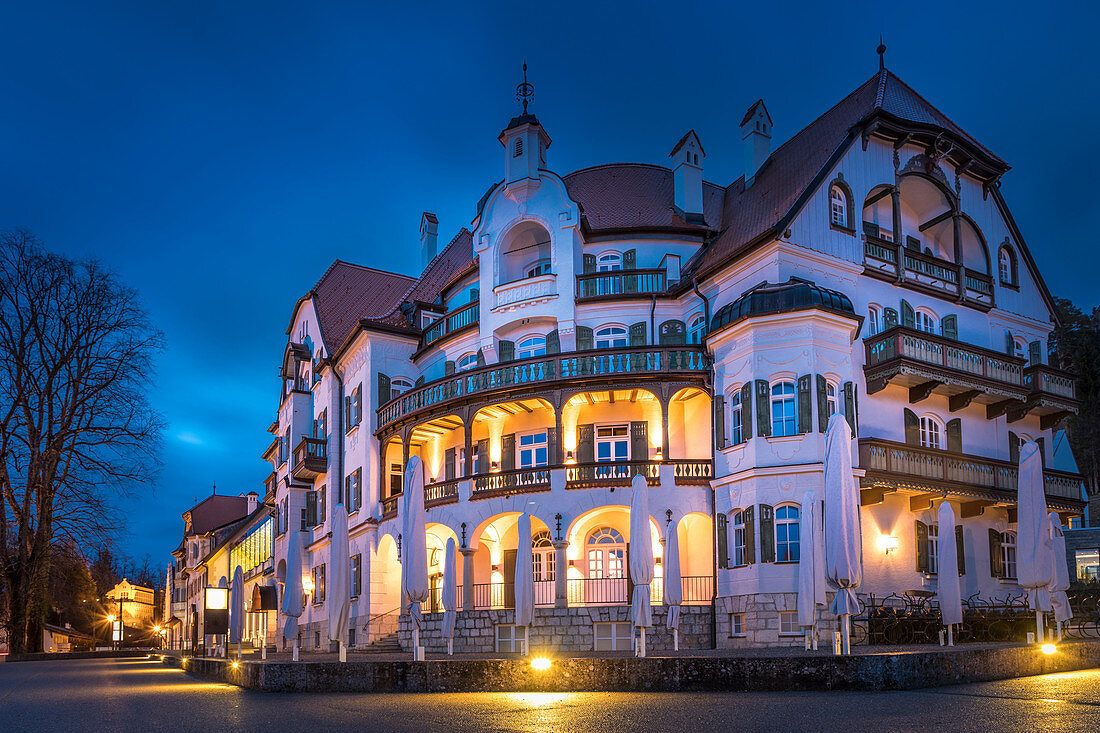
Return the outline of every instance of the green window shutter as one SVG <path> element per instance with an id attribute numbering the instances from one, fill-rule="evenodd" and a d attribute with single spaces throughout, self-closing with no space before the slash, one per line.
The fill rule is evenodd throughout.
<path id="1" fill-rule="evenodd" d="M 1015 341 L 1011 331 L 1007 330 L 1005 332 L 1005 353 L 1011 356 L 1015 355 Z"/>
<path id="2" fill-rule="evenodd" d="M 726 445 L 725 418 L 725 408 L 724 397 L 720 395 L 716 395 L 713 399 L 712 403 L 714 415 L 714 438 L 715 448 L 718 450 L 724 449 Z"/>
<path id="3" fill-rule="evenodd" d="M 818 420 L 818 428 L 819 432 L 825 433 L 827 429 L 829 417 L 828 413 L 827 392 L 827 381 L 825 377 L 817 374 L 816 379 L 817 400 Z"/>
<path id="4" fill-rule="evenodd" d="M 753 399 L 753 386 L 752 382 L 747 382 L 742 386 L 741 393 L 742 400 L 741 413 L 742 441 L 749 441 L 753 436 L 753 413 L 752 409 Z"/>
<path id="5" fill-rule="evenodd" d="M 771 505 L 759 504 L 760 515 L 759 519 L 760 527 L 760 559 L 762 563 L 773 563 L 775 558 L 774 517 L 774 509 Z"/>
<path id="6" fill-rule="evenodd" d="M 798 433 L 803 434 L 811 432 L 812 428 L 811 376 L 812 375 L 805 375 L 797 379 L 797 416 Z"/>
<path id="7" fill-rule="evenodd" d="M 750 506 L 743 511 L 744 529 L 744 554 L 745 564 L 750 565 L 756 563 L 755 538 L 755 524 L 753 507 Z"/>
<path id="8" fill-rule="evenodd" d="M 355 487 L 354 507 L 357 509 L 362 506 L 362 469 L 360 468 L 355 471 L 354 489 Z"/>
<path id="9" fill-rule="evenodd" d="M 390 378 L 385 374 L 380 372 L 377 374 L 378 396 L 378 404 L 381 405 L 389 402 L 391 398 L 391 387 Z"/>
<path id="10" fill-rule="evenodd" d="M 956 418 L 947 422 L 945 427 L 946 437 L 946 442 L 947 450 L 953 452 L 962 453 L 961 434 L 961 419 Z"/>
<path id="11" fill-rule="evenodd" d="M 591 274 L 596 272 L 597 263 L 596 262 L 596 256 L 593 254 L 583 254 L 583 274 Z"/>
<path id="12" fill-rule="evenodd" d="M 515 357 L 515 346 L 514 342 L 507 340 L 501 340 L 498 344 L 499 361 L 502 363 L 513 361 Z"/>
<path id="13" fill-rule="evenodd" d="M 904 409 L 904 420 L 905 442 L 907 445 L 916 446 L 920 446 L 919 420 L 915 413 L 908 409 Z"/>
<path id="14" fill-rule="evenodd" d="M 767 437 L 771 435 L 770 405 L 770 384 L 765 380 L 755 380 L 755 394 L 754 398 L 756 406 L 757 426 L 758 426 L 757 435 L 760 437 Z"/>
<path id="15" fill-rule="evenodd" d="M 1045 438 L 1041 437 L 1034 440 L 1037 444 L 1039 449 L 1039 453 L 1041 460 L 1041 464 L 1045 469 L 1046 461 Z"/>
<path id="16" fill-rule="evenodd" d="M 426 380 L 424 375 L 422 375 L 416 379 L 414 383 L 414 387 L 419 387 L 423 386 Z"/>
<path id="17" fill-rule="evenodd" d="M 457 449 L 453 447 L 445 451 L 444 472 L 444 479 L 449 481 L 456 478 L 456 459 Z"/>
<path id="18" fill-rule="evenodd" d="M 957 315 L 952 314 L 945 316 L 941 319 L 941 332 L 944 337 L 954 340 L 958 340 L 958 330 Z"/>
<path id="19" fill-rule="evenodd" d="M 583 464 L 588 463 L 593 463 L 595 460 L 594 447 L 594 428 L 593 424 L 577 425 L 577 440 L 576 461 Z"/>
<path id="20" fill-rule="evenodd" d="M 630 459 L 633 461 L 649 461 L 648 421 L 631 421 L 630 426 Z"/>
<path id="21" fill-rule="evenodd" d="M 914 524 L 915 530 L 916 568 L 917 572 L 928 573 L 930 568 L 929 553 L 928 526 L 917 519 Z"/>
<path id="22" fill-rule="evenodd" d="M 1042 363 L 1041 354 L 1041 343 L 1038 341 L 1029 342 L 1029 365 L 1036 365 Z"/>
<path id="23" fill-rule="evenodd" d="M 593 335 L 593 328 L 582 326 L 576 326 L 576 347 L 578 351 L 592 350 L 594 342 Z"/>
<path id="24" fill-rule="evenodd" d="M 449 360 L 445 362 L 445 376 L 450 376 L 454 374 L 456 370 L 456 366 L 454 361 Z"/>
<path id="25" fill-rule="evenodd" d="M 306 493 L 306 527 L 314 527 L 317 523 L 317 491 L 310 491 Z"/>
<path id="26" fill-rule="evenodd" d="M 557 354 L 561 352 L 559 331 L 556 329 L 547 334 L 546 339 L 546 352 L 548 355 L 553 354 Z"/>
<path id="27" fill-rule="evenodd" d="M 720 569 L 729 569 L 728 541 L 728 517 L 723 513 L 716 514 L 716 534 L 717 562 Z"/>
<path id="28" fill-rule="evenodd" d="M 1013 431 L 1009 431 L 1008 434 L 1010 462 L 1014 463 L 1018 463 L 1020 458 L 1019 450 L 1020 448 L 1020 442 L 1018 436 Z"/>
<path id="29" fill-rule="evenodd" d="M 906 300 L 902 299 L 900 304 L 901 306 L 901 325 L 910 328 L 915 328 L 915 312 L 912 306 Z"/>
<path id="30" fill-rule="evenodd" d="M 478 469 L 477 474 L 487 474 L 491 472 L 491 462 L 488 437 L 479 440 L 477 444 L 477 452 L 478 460 L 477 467 Z"/>
<path id="31" fill-rule="evenodd" d="M 476 363 L 477 367 L 482 367 L 486 366 L 486 361 L 483 350 L 482 348 L 479 348 L 476 354 Z"/>
<path id="32" fill-rule="evenodd" d="M 682 345 L 686 343 L 686 328 L 684 322 L 680 320 L 673 319 L 664 322 L 659 327 L 659 345 Z"/>
<path id="33" fill-rule="evenodd" d="M 636 258 L 636 249 L 632 249 L 624 252 L 622 257 L 623 269 L 626 270 L 632 270 L 637 269 Z"/>
<path id="34" fill-rule="evenodd" d="M 324 523 L 327 518 L 327 485 L 323 485 L 319 491 L 319 523 Z"/>
<path id="35" fill-rule="evenodd" d="M 549 465 L 560 465 L 562 462 L 562 455 L 560 449 L 560 443 L 558 435 L 558 431 L 556 427 L 549 427 L 547 430 L 547 443 L 548 455 L 547 457 Z"/>
<path id="36" fill-rule="evenodd" d="M 884 329 L 888 330 L 889 329 L 897 326 L 899 322 L 898 311 L 895 309 L 888 307 L 884 309 Z"/>
<path id="37" fill-rule="evenodd" d="M 844 384 L 842 389 L 843 393 L 845 416 L 853 436 L 858 435 L 858 402 L 854 383 L 850 381 Z"/>
<path id="38" fill-rule="evenodd" d="M 962 524 L 956 524 L 954 529 L 956 542 L 957 566 L 959 576 L 965 575 L 965 552 L 963 539 L 964 535 Z"/>
<path id="39" fill-rule="evenodd" d="M 863 230 L 865 234 L 876 238 L 880 238 L 880 228 L 878 224 L 870 221 L 863 221 Z"/>
<path id="40" fill-rule="evenodd" d="M 995 529 L 991 528 L 988 530 L 990 570 L 991 577 L 1000 578 L 1004 576 L 1002 545 L 1002 536 L 1000 532 Z"/>
<path id="41" fill-rule="evenodd" d="M 513 433 L 502 436 L 501 449 L 501 470 L 512 470 L 516 468 L 516 435 Z"/>
<path id="42" fill-rule="evenodd" d="M 629 343 L 631 347 L 640 347 L 646 345 L 646 326 L 645 322 L 639 322 L 629 326 Z"/>

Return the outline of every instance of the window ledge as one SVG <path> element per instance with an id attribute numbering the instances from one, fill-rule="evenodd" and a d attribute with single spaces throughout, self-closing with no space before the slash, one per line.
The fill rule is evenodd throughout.
<path id="1" fill-rule="evenodd" d="M 765 436 L 765 440 L 769 442 L 781 443 L 792 442 L 800 440 L 810 433 L 806 434 L 798 434 L 790 436 Z"/>
<path id="2" fill-rule="evenodd" d="M 830 222 L 830 228 L 836 231 L 853 236 L 856 236 L 856 230 L 848 227 L 836 224 L 837 223 Z"/>
<path id="3" fill-rule="evenodd" d="M 1014 585 L 1018 586 L 1019 584 L 1018 578 L 999 578 L 999 583 L 1006 585 Z"/>
<path id="4" fill-rule="evenodd" d="M 1004 288 L 1005 288 L 1019 292 L 1020 288 L 1019 284 L 1001 281 L 999 281 L 999 285 Z"/>
<path id="5" fill-rule="evenodd" d="M 345 436 L 350 436 L 353 432 L 357 431 L 361 423 L 362 422 L 354 424 L 345 431 Z"/>
<path id="6" fill-rule="evenodd" d="M 730 634 L 728 638 L 745 638 L 748 636 L 744 633 L 741 633 L 737 634 Z"/>
<path id="7" fill-rule="evenodd" d="M 800 560 L 789 560 L 787 561 L 775 561 L 770 564 L 779 565 L 798 565 Z"/>

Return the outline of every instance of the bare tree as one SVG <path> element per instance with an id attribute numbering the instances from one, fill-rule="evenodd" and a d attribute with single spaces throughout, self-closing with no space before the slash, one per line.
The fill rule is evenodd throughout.
<path id="1" fill-rule="evenodd" d="M 38 650 L 42 642 L 42 626 L 49 605 L 48 586 L 51 547 L 62 539 L 83 547 L 102 543 L 120 526 L 111 503 L 140 483 L 151 483 L 159 467 L 157 453 L 163 420 L 146 402 L 153 357 L 162 347 L 162 335 L 153 328 L 135 293 L 93 259 L 79 262 L 45 251 L 31 233 L 15 232 L 0 236 L 0 525 L 0 566 L 7 597 L 7 624 L 12 651 Z"/>

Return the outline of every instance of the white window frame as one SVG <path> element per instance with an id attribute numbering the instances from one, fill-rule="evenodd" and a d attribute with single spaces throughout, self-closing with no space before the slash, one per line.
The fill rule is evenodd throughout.
<path id="1" fill-rule="evenodd" d="M 593 629 L 594 651 L 630 651 L 633 646 L 634 629 L 629 622 L 596 622 Z M 604 646 L 600 648 L 603 641 Z"/>
<path id="2" fill-rule="evenodd" d="M 391 393 L 391 400 L 396 398 L 412 389 L 414 385 L 413 381 L 403 377 L 395 377 L 390 381 Z"/>
<path id="3" fill-rule="evenodd" d="M 843 190 L 837 185 L 832 185 L 830 192 L 830 224 L 847 228 L 847 197 Z"/>
<path id="4" fill-rule="evenodd" d="M 606 324 L 597 328 L 593 333 L 593 343 L 595 349 L 622 348 L 629 345 L 629 329 L 623 325 L 617 324 Z M 615 343 L 620 341 L 623 343 Z"/>
<path id="5" fill-rule="evenodd" d="M 623 579 L 628 577 L 628 570 L 626 566 L 626 543 L 622 533 L 612 527 L 604 525 L 596 528 L 588 534 L 585 541 L 586 579 Z M 609 541 L 601 541 L 605 536 Z M 612 555 L 608 553 L 617 553 Z"/>
<path id="6" fill-rule="evenodd" d="M 776 506 L 774 516 L 775 558 L 778 563 L 789 562 L 793 563 L 799 561 L 801 511 L 798 504 L 788 503 Z M 782 510 L 787 516 L 780 517 Z M 794 538 L 792 538 L 792 526 Z M 793 511 L 794 517 L 790 516 Z M 784 530 L 781 534 L 780 528 Z"/>
<path id="7" fill-rule="evenodd" d="M 630 428 L 629 423 L 609 423 L 596 425 L 594 429 L 593 446 L 595 461 L 601 463 L 631 460 L 631 451 Z M 609 457 L 601 460 L 600 455 L 600 444 L 611 444 Z M 616 456 L 615 446 L 621 442 L 625 442 L 626 456 L 622 457 Z"/>
<path id="8" fill-rule="evenodd" d="M 523 651 L 527 635 L 527 631 L 526 627 L 516 627 L 515 624 L 497 624 L 495 628 L 495 648 L 497 653 L 519 653 Z M 508 632 L 502 634 L 502 630 Z"/>
<path id="9" fill-rule="evenodd" d="M 928 575 L 936 575 L 938 572 L 938 558 L 939 528 L 938 523 L 933 522 L 927 524 L 928 538 Z"/>
<path id="10" fill-rule="evenodd" d="M 778 611 L 779 621 L 779 633 L 781 636 L 790 635 L 802 635 L 803 631 L 798 624 L 798 611 Z"/>
<path id="11" fill-rule="evenodd" d="M 623 270 L 623 260 L 622 253 L 615 251 L 606 251 L 597 255 L 596 260 L 596 272 L 617 272 Z"/>
<path id="12" fill-rule="evenodd" d="M 772 384 L 770 400 L 772 437 L 798 436 L 797 389 L 794 381 L 783 379 Z M 784 426 L 782 433 L 778 428 L 779 424 Z"/>
<path id="13" fill-rule="evenodd" d="M 746 636 L 744 627 L 745 615 L 744 613 L 730 613 L 730 637 L 742 637 Z"/>
<path id="14" fill-rule="evenodd" d="M 1017 553 L 1017 533 L 1014 531 L 1006 531 L 1001 533 L 1002 579 L 1009 581 L 1017 581 L 1017 566 L 1018 562 Z"/>
<path id="15" fill-rule="evenodd" d="M 744 442 L 742 418 L 742 412 L 743 408 L 741 388 L 732 391 L 729 398 L 730 410 L 730 428 L 729 432 L 731 443 L 735 445 Z"/>
<path id="16" fill-rule="evenodd" d="M 1015 355 L 1017 358 L 1021 358 L 1030 363 L 1030 351 L 1026 342 L 1022 339 L 1013 337 L 1013 342 Z"/>
<path id="17" fill-rule="evenodd" d="M 945 432 L 945 424 L 939 417 L 932 414 L 924 414 L 919 417 L 919 441 L 921 447 L 933 449 L 940 449 L 945 447 L 946 436 Z"/>
<path id="18" fill-rule="evenodd" d="M 552 539 L 548 530 L 542 530 L 533 536 L 532 541 L 533 575 L 536 582 L 554 581 L 556 577 L 556 551 L 553 545 Z"/>
<path id="19" fill-rule="evenodd" d="M 515 359 L 523 359 L 546 355 L 546 336 L 542 334 L 529 334 L 516 342 Z"/>
<path id="20" fill-rule="evenodd" d="M 704 314 L 696 314 L 689 319 L 688 336 L 687 340 L 689 344 L 701 344 L 706 332 L 706 324 Z"/>
<path id="21" fill-rule="evenodd" d="M 834 414 L 843 414 L 842 401 L 839 398 L 839 386 L 831 380 L 826 380 L 826 409 L 827 413 L 826 417 L 830 417 Z"/>
<path id="22" fill-rule="evenodd" d="M 1000 247 L 998 259 L 999 276 L 1002 284 L 1007 284 L 1014 285 L 1012 262 L 1012 256 L 1006 247 Z"/>
<path id="23" fill-rule="evenodd" d="M 550 257 L 543 257 L 528 263 L 524 268 L 525 278 L 532 278 L 548 274 L 551 274 L 552 262 Z"/>
<path id="24" fill-rule="evenodd" d="M 882 331 L 882 312 L 880 307 L 873 305 L 868 308 L 869 317 L 868 321 L 869 325 L 870 336 L 876 335 Z"/>
<path id="25" fill-rule="evenodd" d="M 474 351 L 469 353 L 462 355 L 456 363 L 456 373 L 466 371 L 477 367 L 477 355 Z"/>
<path id="26" fill-rule="evenodd" d="M 938 334 L 940 329 L 940 321 L 934 312 L 924 308 L 917 308 L 914 312 L 914 325 L 917 330 L 925 333 Z"/>
<path id="27" fill-rule="evenodd" d="M 544 429 L 520 433 L 516 435 L 517 467 L 523 469 L 547 466 L 549 454 L 548 445 L 548 429 Z M 543 450 L 544 456 L 541 462 L 536 458 L 539 448 Z M 531 460 L 527 460 L 525 452 L 529 454 Z"/>
<path id="28" fill-rule="evenodd" d="M 746 551 L 745 538 L 746 527 L 743 510 L 738 510 L 733 512 L 730 524 L 732 544 L 732 559 L 735 567 L 741 567 L 747 565 L 745 558 Z"/>

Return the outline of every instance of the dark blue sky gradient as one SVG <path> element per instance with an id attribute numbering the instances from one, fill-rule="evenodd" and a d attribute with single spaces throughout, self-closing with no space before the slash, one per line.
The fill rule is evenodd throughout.
<path id="1" fill-rule="evenodd" d="M 1100 165 L 1097 143 L 1098 15 L 1095 4 L 997 2 L 950 9 L 926 4 L 719 3 L 697 11 L 692 3 L 573 3 L 426 4 L 298 3 L 272 2 L 26 3 L 0 11 L 4 40 L 0 47 L 0 228 L 29 227 L 56 251 L 100 257 L 140 291 L 168 341 L 153 401 L 168 419 L 162 479 L 129 502 L 125 550 L 164 563 L 181 536 L 180 514 L 216 482 L 220 493 L 259 489 L 268 470 L 260 459 L 277 401 L 276 372 L 291 307 L 335 258 L 415 274 L 420 211 L 436 211 L 444 241 L 471 220 L 478 197 L 503 173 L 497 134 L 517 108 L 512 94 L 525 57 L 536 89 L 535 111 L 554 140 L 548 164 L 559 173 L 617 160 L 664 164 L 669 149 L 688 128 L 696 128 L 708 153 L 705 177 L 724 186 L 741 174 L 737 126 L 748 104 L 763 96 L 775 123 L 776 146 L 875 73 L 879 32 L 886 34 L 888 67 L 1013 166 L 1002 188 L 1052 291 L 1088 306 L 1098 305 L 1097 206 L 1091 178 Z"/>

